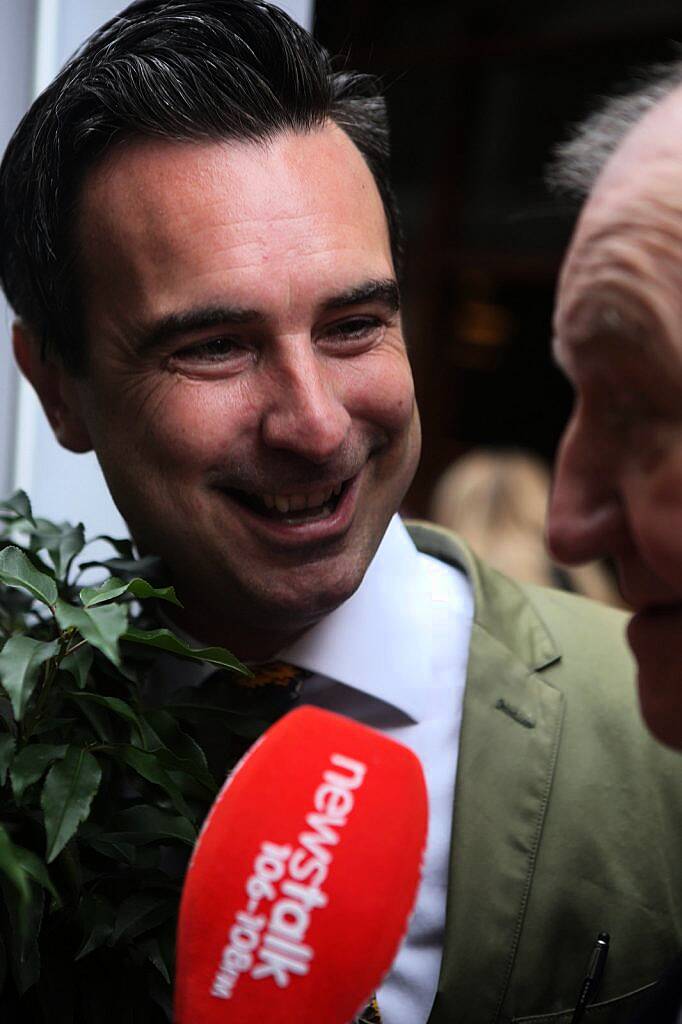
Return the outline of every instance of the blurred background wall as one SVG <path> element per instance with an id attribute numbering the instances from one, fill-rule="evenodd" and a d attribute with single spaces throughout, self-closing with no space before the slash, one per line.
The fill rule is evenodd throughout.
<path id="1" fill-rule="evenodd" d="M 564 137 L 568 126 L 592 109 L 595 96 L 629 84 L 634 69 L 678 55 L 672 40 L 682 40 L 682 3 L 672 0 L 316 0 L 315 34 L 333 53 L 342 53 L 350 66 L 381 75 L 387 90 L 392 127 L 394 176 L 406 234 L 405 310 L 424 428 L 424 453 L 420 472 L 407 501 L 408 511 L 424 515 L 435 478 L 455 457 L 475 446 L 521 447 L 550 462 L 571 403 L 570 391 L 549 360 L 552 303 L 558 267 L 576 212 L 548 196 L 543 183 L 543 170 L 553 145 Z"/>
<path id="2" fill-rule="evenodd" d="M 547 196 L 542 182 L 543 168 L 553 144 L 564 136 L 568 125 L 590 109 L 594 96 L 629 82 L 633 68 L 675 56 L 674 39 L 682 39 L 682 4 L 674 0 L 445 0 L 283 0 L 283 5 L 346 64 L 381 75 L 387 91 L 393 136 L 394 176 L 406 234 L 405 297 L 406 321 L 424 424 L 424 459 L 406 508 L 425 515 L 431 489 L 442 468 L 475 445 L 519 446 L 550 461 L 570 403 L 569 391 L 549 361 L 550 318 L 556 273 L 575 213 Z M 9 354 L 9 312 L 0 306 L 0 485 L 3 494 L 20 485 L 30 491 L 37 509 L 54 518 L 84 519 L 90 532 L 121 532 L 123 527 L 102 484 L 94 456 L 65 453 L 55 443 L 29 390 L 19 383 Z M 119 0 L 0 0 L 0 145 L 2 149 L 31 98 L 91 30 L 122 7 Z"/>

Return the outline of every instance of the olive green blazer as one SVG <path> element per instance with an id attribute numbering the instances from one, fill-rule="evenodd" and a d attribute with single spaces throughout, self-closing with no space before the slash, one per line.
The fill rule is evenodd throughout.
<path id="1" fill-rule="evenodd" d="M 451 533 L 422 524 L 408 524 L 418 548 L 466 571 L 475 593 L 475 609 L 465 693 L 455 796 L 445 944 L 437 997 L 427 1024 L 569 1023 L 598 932 L 610 932 L 611 948 L 599 994 L 584 1020 L 608 1024 L 625 1020 L 682 945 L 682 757 L 654 742 L 639 717 L 632 661 L 624 640 L 625 615 L 573 595 L 514 582 L 482 564 Z"/>

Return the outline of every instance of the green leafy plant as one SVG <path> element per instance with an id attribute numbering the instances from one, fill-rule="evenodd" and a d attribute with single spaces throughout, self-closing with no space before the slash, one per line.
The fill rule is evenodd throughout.
<path id="1" fill-rule="evenodd" d="M 83 527 L 34 517 L 28 497 L 21 491 L 0 503 L 0 1020 L 14 1024 L 147 1023 L 170 1020 L 175 922 L 184 869 L 200 824 L 219 787 L 202 748 L 193 735 L 192 722 L 216 709 L 196 703 L 158 707 L 145 699 L 145 685 L 160 653 L 211 663 L 240 674 L 248 671 L 223 648 L 193 649 L 144 609 L 179 603 L 172 587 L 155 585 L 144 578 L 154 566 L 150 559 L 136 559 L 130 542 L 103 538 L 114 552 L 106 562 L 75 564 L 86 543 Z M 83 571 L 97 564 L 108 575 L 96 585 L 79 586 Z M 249 734 L 249 724 L 236 720 L 235 731 Z"/>

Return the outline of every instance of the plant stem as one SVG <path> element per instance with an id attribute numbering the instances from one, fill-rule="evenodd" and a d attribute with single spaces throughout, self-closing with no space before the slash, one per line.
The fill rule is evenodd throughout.
<path id="1" fill-rule="evenodd" d="M 56 656 L 45 664 L 43 681 L 38 694 L 33 713 L 30 717 L 26 717 L 26 730 L 24 734 L 25 739 L 29 738 L 41 719 L 44 708 L 58 670 L 63 659 L 74 631 L 72 627 L 59 635 L 60 650 Z"/>
<path id="2" fill-rule="evenodd" d="M 88 641 L 84 639 L 81 639 L 76 643 L 65 651 L 64 658 L 69 656 L 82 647 L 88 643 Z"/>

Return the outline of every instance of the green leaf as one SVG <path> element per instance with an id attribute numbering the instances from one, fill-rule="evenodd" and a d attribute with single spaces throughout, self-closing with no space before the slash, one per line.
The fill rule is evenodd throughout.
<path id="1" fill-rule="evenodd" d="M 47 842 L 46 859 L 48 864 L 52 862 L 75 833 L 80 823 L 88 817 L 92 800 L 97 792 L 102 776 L 101 768 L 93 756 L 86 751 L 72 745 L 68 748 L 65 758 L 53 765 L 46 779 L 41 796 L 41 804 L 44 814 Z"/>
<path id="2" fill-rule="evenodd" d="M 176 595 L 173 587 L 156 588 L 146 581 L 137 577 L 128 582 L 122 580 L 116 577 L 111 577 L 102 584 L 98 586 L 83 588 L 80 592 L 81 601 L 85 607 L 91 607 L 117 598 L 123 595 L 128 594 L 141 600 L 151 598 L 168 601 L 181 608 L 182 606 Z"/>
<path id="3" fill-rule="evenodd" d="M 120 655 L 118 647 L 119 638 L 125 633 L 128 623 L 128 610 L 124 606 L 112 605 L 89 609 L 75 607 L 59 599 L 55 606 L 55 615 L 62 631 L 71 628 L 76 629 L 84 639 L 99 650 L 116 665 L 120 665 Z"/>
<path id="4" fill-rule="evenodd" d="M 87 684 L 89 673 L 92 666 L 93 658 L 93 653 L 92 648 L 88 645 L 83 645 L 66 656 L 60 663 L 60 669 L 70 674 L 74 679 L 79 689 L 84 689 Z"/>
<path id="5" fill-rule="evenodd" d="M 127 764 L 141 776 L 148 781 L 161 787 L 168 795 L 179 814 L 191 819 L 193 815 L 186 802 L 179 787 L 163 767 L 155 753 L 142 750 L 136 747 L 128 745 L 119 745 L 111 750 L 112 755 Z"/>
<path id="6" fill-rule="evenodd" d="M 13 734 L 16 732 L 16 725 L 10 702 L 7 696 L 3 696 L 0 688 L 0 722 L 4 723 L 7 730 Z"/>
<path id="7" fill-rule="evenodd" d="M 158 578 L 162 564 L 159 558 L 153 555 L 148 555 L 138 559 L 124 557 L 98 561 L 82 562 L 80 566 L 81 571 L 93 568 L 104 568 L 114 575 L 119 575 L 131 579 L 138 576 L 145 578 Z"/>
<path id="8" fill-rule="evenodd" d="M 99 535 L 92 540 L 95 541 L 104 541 L 114 548 L 118 555 L 125 560 L 134 561 L 134 551 L 132 541 L 127 538 L 114 538 L 109 535 Z"/>
<path id="9" fill-rule="evenodd" d="M 8 881 L 5 877 L 0 877 L 1 896 L 0 903 L 4 900 L 12 937 L 12 942 L 9 948 L 12 971 L 18 992 L 22 995 L 35 984 L 40 975 L 40 952 L 38 944 L 44 905 L 44 894 L 41 888 L 29 885 L 29 897 L 26 901 Z"/>
<path id="10" fill-rule="evenodd" d="M 4 991 L 5 982 L 7 974 L 7 954 L 4 941 L 0 931 L 0 992 Z"/>
<path id="11" fill-rule="evenodd" d="M 61 900 L 57 891 L 50 878 L 46 865 L 34 852 L 17 846 L 18 859 L 27 876 L 48 892 L 51 896 L 53 900 L 53 905 L 55 909 L 61 907 Z"/>
<path id="12" fill-rule="evenodd" d="M 205 796 L 212 798 L 216 796 L 218 791 L 218 786 L 207 767 L 202 767 L 193 759 L 180 757 L 167 747 L 157 748 L 155 753 L 161 766 L 176 778 L 183 791 L 187 791 L 187 781 L 192 780 L 200 786 Z M 190 793 L 193 788 L 190 783 Z"/>
<path id="13" fill-rule="evenodd" d="M 24 552 L 11 545 L 0 551 L 0 580 L 9 586 L 18 587 L 27 591 L 34 597 L 51 608 L 57 600 L 57 588 L 54 579 L 35 568 Z"/>
<path id="14" fill-rule="evenodd" d="M 119 841 L 108 842 L 108 837 L 105 836 L 101 838 L 97 837 L 92 837 L 85 840 L 90 847 L 103 856 L 117 861 L 119 865 L 123 863 L 133 864 L 135 861 L 135 848 L 133 844 Z"/>
<path id="15" fill-rule="evenodd" d="M 0 873 L 6 877 L 15 889 L 19 902 L 20 915 L 22 914 L 29 902 L 31 893 L 27 876 L 19 855 L 19 850 L 12 842 L 5 828 L 0 823 Z"/>
<path id="16" fill-rule="evenodd" d="M 166 1021 L 171 1021 L 173 1016 L 173 1006 L 172 987 L 166 984 L 158 973 L 152 972 L 149 978 L 147 989 L 150 998 L 160 1009 Z"/>
<path id="17" fill-rule="evenodd" d="M 80 960 L 89 953 L 99 948 L 110 940 L 114 930 L 116 917 L 114 909 L 109 902 L 100 897 L 92 895 L 86 895 L 79 906 L 78 915 L 83 932 L 83 941 L 74 959 Z"/>
<path id="18" fill-rule="evenodd" d="M 83 524 L 73 525 L 69 523 L 54 524 L 44 520 L 38 520 L 38 528 L 33 534 L 31 540 L 31 549 L 37 551 L 43 549 L 47 550 L 58 578 L 64 579 L 74 557 L 83 549 L 85 542 Z"/>
<path id="19" fill-rule="evenodd" d="M 154 936 L 150 936 L 141 940 L 137 943 L 137 947 L 141 950 L 152 964 L 160 973 L 165 981 L 169 984 L 171 980 L 168 968 L 164 960 L 158 940 Z"/>
<path id="20" fill-rule="evenodd" d="M 123 635 L 122 639 L 132 642 L 146 645 L 172 653 L 191 660 L 207 662 L 221 666 L 245 675 L 252 675 L 251 671 L 226 649 L 220 647 L 198 648 L 191 648 L 168 629 L 142 630 L 135 627 L 129 627 Z"/>
<path id="21" fill-rule="evenodd" d="M 79 692 L 71 691 L 66 696 L 77 703 L 85 701 L 98 705 L 125 719 L 133 725 L 140 735 L 142 731 L 142 725 L 139 717 L 133 709 L 124 701 L 118 698 L 105 696 L 98 694 L 87 692 Z"/>
<path id="22" fill-rule="evenodd" d="M 26 519 L 33 525 L 35 525 L 30 501 L 26 493 L 22 490 L 18 490 L 8 498 L 0 501 L 0 512 L 8 511 L 14 513 L 20 518 Z"/>
<path id="23" fill-rule="evenodd" d="M 193 848 L 196 838 L 196 831 L 187 818 L 176 816 L 169 812 L 150 805 L 137 805 L 118 813 L 110 822 L 110 832 L 100 834 L 99 839 L 113 843 L 122 842 L 140 845 L 160 841 L 180 842 Z"/>
<path id="24" fill-rule="evenodd" d="M 160 710 L 146 711 L 143 717 L 144 740 L 148 748 L 156 751 L 163 767 L 170 771 L 178 771 L 188 774 L 203 786 L 212 798 L 217 792 L 218 786 L 209 769 L 204 752 L 198 744 L 180 728 L 176 719 L 166 711 Z"/>
<path id="25" fill-rule="evenodd" d="M 89 701 L 83 701 L 76 704 L 74 700 L 74 706 L 77 706 L 87 720 L 88 724 L 94 735 L 103 744 L 115 743 L 121 738 L 116 735 L 115 725 L 112 721 L 111 717 L 99 704 Z"/>
<path id="26" fill-rule="evenodd" d="M 10 698 L 16 721 L 21 721 L 32 693 L 39 678 L 41 666 L 47 661 L 56 656 L 59 650 L 58 640 L 49 642 L 37 640 L 27 636 L 17 635 L 9 638 L 0 654 L 0 680 Z"/>
<path id="27" fill-rule="evenodd" d="M 130 939 L 154 928 L 166 921 L 177 912 L 177 902 L 175 898 L 170 898 L 166 892 L 141 892 L 133 895 L 124 900 L 118 909 L 112 943 L 120 942 L 122 938 Z"/>
<path id="28" fill-rule="evenodd" d="M 0 786 L 4 785 L 7 777 L 8 770 L 14 756 L 16 741 L 12 735 L 11 734 L 0 734 Z"/>
<path id="29" fill-rule="evenodd" d="M 33 743 L 23 748 L 15 758 L 10 773 L 13 791 L 16 801 L 20 802 L 27 788 L 39 780 L 50 765 L 56 760 L 60 760 L 66 755 L 67 745 L 57 745 Z"/>
<path id="30" fill-rule="evenodd" d="M 169 712 L 176 715 L 180 718 L 200 725 L 208 719 L 223 719 L 227 728 L 234 734 L 247 739 L 257 739 L 272 723 L 272 719 L 259 718 L 251 712 L 247 712 L 223 707 L 217 705 L 194 703 L 178 703 L 167 706 Z"/>

